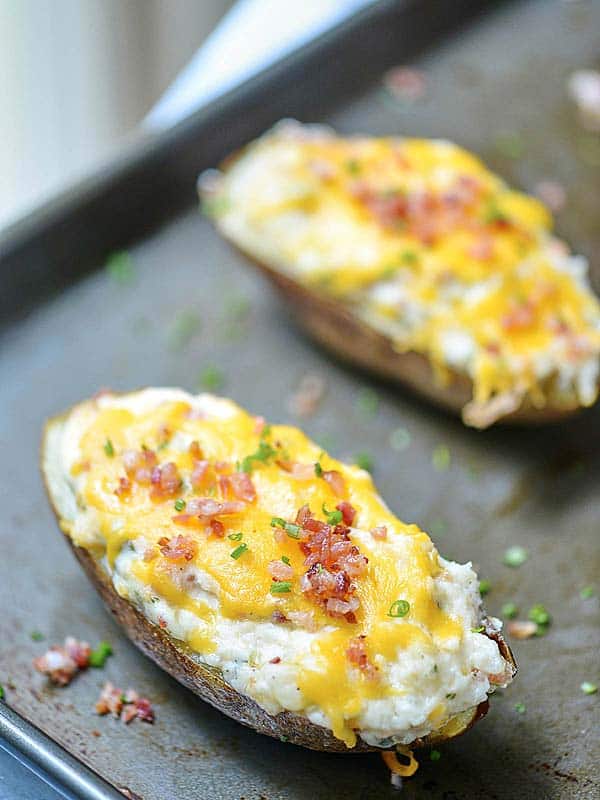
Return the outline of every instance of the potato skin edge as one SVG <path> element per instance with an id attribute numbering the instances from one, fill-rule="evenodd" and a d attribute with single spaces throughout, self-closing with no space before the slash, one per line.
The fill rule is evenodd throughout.
<path id="1" fill-rule="evenodd" d="M 330 731 L 293 712 L 284 711 L 272 716 L 251 699 L 239 693 L 225 681 L 219 669 L 203 664 L 195 653 L 182 641 L 172 638 L 168 633 L 149 621 L 127 600 L 118 595 L 109 576 L 94 557 L 84 548 L 77 545 L 63 532 L 66 542 L 105 604 L 135 646 L 168 674 L 203 700 L 227 716 L 259 733 L 317 751 L 345 753 L 375 752 L 384 749 L 369 745 L 358 736 L 356 745 L 350 749 Z M 414 749 L 439 744 L 463 734 L 488 712 L 489 703 L 488 699 L 452 718 L 453 734 L 447 735 L 442 731 L 434 731 L 426 737 L 414 740 L 409 746 Z M 47 436 L 51 426 L 62 424 L 71 410 L 49 420 L 45 426 L 40 455 L 42 477 L 49 503 L 60 526 L 61 516 L 55 505 L 44 466 Z M 509 648 L 500 633 L 493 637 L 497 642 L 502 654 L 512 665 L 516 674 L 516 664 Z"/>

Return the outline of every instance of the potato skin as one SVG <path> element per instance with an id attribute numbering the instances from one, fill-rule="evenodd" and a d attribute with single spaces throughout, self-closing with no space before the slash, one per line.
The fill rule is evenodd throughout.
<path id="1" fill-rule="evenodd" d="M 203 700 L 233 719 L 257 732 L 314 750 L 344 753 L 368 752 L 380 749 L 367 744 L 358 737 L 355 747 L 349 748 L 326 728 L 314 724 L 304 717 L 287 711 L 272 716 L 250 698 L 239 693 L 224 680 L 220 670 L 202 663 L 197 655 L 183 642 L 172 637 L 168 633 L 149 621 L 131 603 L 116 592 L 109 576 L 89 551 L 74 544 L 68 535 L 64 534 L 67 543 L 101 597 L 107 608 L 120 624 L 131 641 L 161 668 Z M 487 700 L 453 718 L 451 735 L 446 735 L 442 729 L 410 744 L 411 748 L 437 744 L 463 733 L 486 714 L 489 705 Z M 68 413 L 47 422 L 41 449 L 41 470 L 49 502 L 60 526 L 61 516 L 55 504 L 47 473 L 44 468 L 46 447 L 51 426 L 62 424 Z M 516 673 L 516 665 L 510 649 L 499 633 L 495 637 L 502 654 L 512 665 Z"/>

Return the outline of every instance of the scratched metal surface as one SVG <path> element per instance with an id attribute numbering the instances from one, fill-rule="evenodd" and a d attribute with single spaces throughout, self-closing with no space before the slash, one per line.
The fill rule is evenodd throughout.
<path id="1" fill-rule="evenodd" d="M 467 735 L 445 747 L 440 762 L 428 761 L 405 789 L 406 798 L 484 799 L 597 798 L 600 792 L 599 696 L 586 696 L 578 689 L 583 680 L 598 680 L 599 600 L 579 598 L 581 586 L 599 584 L 598 523 L 600 516 L 600 407 L 549 430 L 474 432 L 408 396 L 330 360 L 289 324 L 285 310 L 241 259 L 233 254 L 192 210 L 132 250 L 137 275 L 132 286 L 119 286 L 102 272 L 80 282 L 5 333 L 0 341 L 0 445 L 2 450 L 0 596 L 0 677 L 8 703 L 117 786 L 126 786 L 146 800 L 173 798 L 381 798 L 394 795 L 378 755 L 347 757 L 316 754 L 253 734 L 201 702 L 147 661 L 119 632 L 69 553 L 50 514 L 37 473 L 36 454 L 43 419 L 106 385 L 121 391 L 146 384 L 172 384 L 195 390 L 203 364 L 221 364 L 227 376 L 223 392 L 274 421 L 290 420 L 286 401 L 304 374 L 315 371 L 327 379 L 328 391 L 317 414 L 302 424 L 340 457 L 366 450 L 374 456 L 376 482 L 396 513 L 431 530 L 444 556 L 473 561 L 493 585 L 487 604 L 493 614 L 509 599 L 526 609 L 536 601 L 546 604 L 555 619 L 546 637 L 514 644 L 521 671 L 512 688 L 492 699 L 490 714 Z M 600 229 L 597 224 L 600 179 L 600 143 L 580 131 L 565 94 L 565 77 L 575 68 L 594 65 L 600 55 L 600 3 L 535 1 L 509 7 L 481 21 L 419 61 L 431 79 L 428 101 L 408 108 L 396 104 L 377 86 L 330 119 L 343 131 L 447 136 L 481 153 L 506 177 L 529 189 L 541 178 L 557 178 L 567 186 L 570 207 L 558 217 L 559 230 L 593 261 L 597 288 L 600 284 Z M 31 669 L 31 658 L 68 634 L 112 641 L 115 653 L 104 670 L 81 675 L 68 689 L 51 689 Z M 136 688 L 155 702 L 156 726 L 122 724 L 93 715 L 92 706 L 103 680 Z M 505 158 L 490 145 L 500 129 L 521 132 L 526 152 L 518 162 Z M 172 348 L 174 326 L 185 310 L 197 312 L 201 326 L 184 348 Z M 356 409 L 357 392 L 366 385 L 378 390 L 379 413 L 367 419 Z M 531 559 L 517 571 L 502 566 L 503 550 L 512 543 L 528 547 Z M 389 448 L 389 432 L 401 425 L 411 433 L 411 445 L 402 453 Z M 451 469 L 435 472 L 431 453 L 440 442 L 451 449 Z M 251 303 L 245 319 L 231 312 L 241 298 Z M 44 633 L 45 643 L 30 639 L 33 629 Z M 525 714 L 514 712 L 517 701 L 525 704 Z"/>

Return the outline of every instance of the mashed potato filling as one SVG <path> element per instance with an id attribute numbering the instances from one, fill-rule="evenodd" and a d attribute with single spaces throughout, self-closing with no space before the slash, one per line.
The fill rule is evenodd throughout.
<path id="1" fill-rule="evenodd" d="M 405 744 L 442 728 L 456 715 L 483 702 L 495 685 L 509 683 L 512 673 L 494 640 L 485 635 L 477 578 L 470 564 L 460 565 L 442 559 L 423 530 L 400 522 L 381 501 L 367 472 L 332 459 L 294 427 L 266 424 L 227 400 L 170 389 L 150 389 L 123 396 L 103 395 L 79 406 L 50 431 L 45 468 L 65 532 L 102 562 L 119 594 L 134 604 L 148 619 L 188 645 L 203 662 L 219 668 L 230 685 L 274 715 L 283 709 L 299 713 L 352 746 L 358 735 L 372 745 Z M 343 584 L 328 601 L 314 589 L 332 567 L 326 556 L 307 569 L 309 545 L 335 530 L 340 534 L 332 542 L 348 554 Z"/>
<path id="2" fill-rule="evenodd" d="M 399 352 L 415 351 L 428 357 L 441 384 L 448 383 L 453 369 L 472 379 L 474 406 L 482 409 L 497 398 L 559 408 L 591 405 L 597 398 L 600 366 L 600 306 L 589 285 L 585 258 L 571 255 L 565 243 L 553 237 L 551 213 L 536 199 L 511 189 L 475 156 L 447 141 L 393 138 L 337 137 L 327 128 L 285 122 L 251 144 L 222 174 L 208 176 L 205 189 L 209 211 L 223 234 L 255 259 L 349 305 L 366 322 L 390 338 Z"/>

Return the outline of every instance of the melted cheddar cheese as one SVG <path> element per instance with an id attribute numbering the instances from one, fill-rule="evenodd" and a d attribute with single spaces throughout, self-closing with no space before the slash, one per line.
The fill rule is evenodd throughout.
<path id="1" fill-rule="evenodd" d="M 446 141 L 390 138 L 342 138 L 321 127 L 285 123 L 251 144 L 210 187 L 208 206 L 220 230 L 250 255 L 351 306 L 355 313 L 392 338 L 399 352 L 416 351 L 429 357 L 439 381 L 448 381 L 452 369 L 466 374 L 473 380 L 475 404 L 483 406 L 495 397 L 512 393 L 540 407 L 547 403 L 560 407 L 592 404 L 597 396 L 600 349 L 600 305 L 587 284 L 585 260 L 569 255 L 566 245 L 551 236 L 552 217 L 540 201 L 511 189 L 475 156 Z"/>
<path id="2" fill-rule="evenodd" d="M 76 543 L 91 550 L 112 575 L 117 590 L 178 638 L 182 638 L 209 663 L 226 666 L 233 682 L 268 708 L 290 707 L 327 726 L 351 747 L 371 701 L 405 702 L 417 678 L 395 679 L 390 665 L 419 656 L 420 669 L 471 647 L 474 636 L 486 654 L 476 666 L 463 654 L 457 659 L 460 682 L 468 684 L 474 669 L 499 673 L 505 667 L 494 642 L 470 631 L 480 617 L 475 575 L 469 592 L 457 583 L 458 604 L 451 596 L 452 568 L 439 555 L 425 532 L 397 520 L 379 497 L 367 472 L 334 460 L 297 429 L 282 425 L 264 427 L 257 419 L 229 401 L 203 396 L 195 398 L 174 390 L 149 390 L 121 397 L 106 395 L 74 409 L 61 432 L 61 468 L 79 511 L 63 515 L 63 527 Z M 354 580 L 358 609 L 347 618 L 333 616 L 305 590 L 306 556 L 298 537 L 276 535 L 273 518 L 294 522 L 298 510 L 306 504 L 318 519 L 344 501 L 356 511 L 349 536 L 356 550 L 368 560 L 363 574 Z M 216 515 L 222 526 L 217 536 L 208 519 L 184 514 L 199 496 L 219 501 L 225 500 L 217 474 L 237 474 L 246 467 L 256 495 L 235 512 Z M 157 466 L 175 464 L 180 481 L 167 496 L 153 497 L 150 482 L 138 482 L 126 468 L 128 452 L 152 453 Z M 282 662 L 281 673 L 291 675 L 297 697 L 273 700 L 273 688 L 260 688 L 259 666 L 276 673 Z M 461 709 L 449 703 L 440 688 L 416 730 L 439 727 Z M 283 560 L 293 571 L 284 592 L 274 593 L 269 564 Z M 227 661 L 225 635 L 237 630 L 241 642 L 252 633 L 245 657 Z M 348 651 L 354 641 L 364 641 L 365 654 L 378 675 L 367 674 L 349 661 Z M 216 471 L 200 489 L 190 480 L 198 452 Z M 316 463 L 324 473 L 336 470 L 343 478 L 343 498 L 313 469 Z M 166 545 L 181 536 L 192 549 L 186 555 L 174 559 Z M 389 614 L 398 599 L 408 602 L 409 612 L 401 618 Z M 311 465 L 310 476 L 295 477 L 288 464 Z M 260 451 L 261 443 L 270 445 L 267 457 L 248 459 Z M 385 525 L 387 536 L 375 539 L 370 531 Z M 484 697 L 489 685 L 485 679 L 478 688 Z M 276 661 L 267 658 L 277 640 Z M 121 489 L 125 475 L 131 476 L 126 492 Z M 246 547 L 237 558 L 231 555 L 242 545 Z M 274 613 L 288 622 L 274 622 Z"/>

